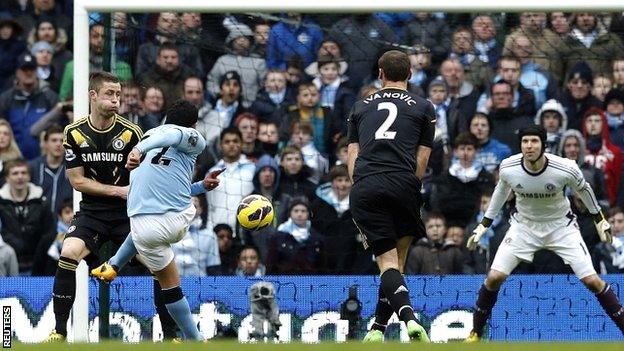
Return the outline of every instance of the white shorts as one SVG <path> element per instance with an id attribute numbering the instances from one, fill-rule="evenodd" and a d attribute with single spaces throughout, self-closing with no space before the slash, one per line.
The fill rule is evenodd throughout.
<path id="1" fill-rule="evenodd" d="M 168 212 L 164 214 L 159 214 L 137 215 L 130 218 L 130 223 L 132 239 L 138 252 L 141 256 L 145 264 L 150 271 L 154 272 L 162 270 L 174 259 L 174 254 L 170 244 L 180 241 L 187 233 L 189 224 L 194 217 L 196 212 L 196 208 L 192 205 L 181 212 Z"/>
<path id="2" fill-rule="evenodd" d="M 581 279 L 596 273 L 592 263 L 591 257 L 582 237 L 575 216 L 570 213 L 561 219 L 547 222 L 532 222 L 523 218 L 517 213 L 511 217 L 510 226 L 495 256 L 491 269 L 504 273 L 508 275 L 522 261 L 532 262 L 536 251 L 543 249 L 552 251 L 562 258 L 565 263 L 570 265 L 576 276 Z"/>

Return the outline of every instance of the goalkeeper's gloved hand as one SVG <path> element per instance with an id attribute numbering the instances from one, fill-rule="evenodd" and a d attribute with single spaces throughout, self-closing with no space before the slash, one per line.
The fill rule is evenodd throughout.
<path id="1" fill-rule="evenodd" d="M 611 244 L 613 241 L 613 237 L 611 229 L 611 225 L 609 223 L 604 217 L 602 211 L 600 211 L 594 215 L 594 220 L 596 227 L 597 231 L 601 241 L 607 243 Z"/>
<path id="2" fill-rule="evenodd" d="M 482 236 L 485 234 L 492 222 L 492 220 L 486 217 L 484 217 L 481 222 L 473 231 L 473 235 L 470 236 L 468 240 L 466 245 L 469 250 L 475 250 Z"/>

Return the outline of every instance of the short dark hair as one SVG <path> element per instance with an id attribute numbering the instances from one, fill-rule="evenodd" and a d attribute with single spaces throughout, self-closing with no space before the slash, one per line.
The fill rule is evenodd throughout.
<path id="1" fill-rule="evenodd" d="M 190 80 L 196 80 L 200 82 L 203 90 L 204 88 L 204 81 L 203 83 L 202 79 L 195 75 L 191 75 L 184 79 L 184 84 Z"/>
<path id="2" fill-rule="evenodd" d="M 27 170 L 30 175 L 30 171 L 28 163 L 25 159 L 16 159 L 8 161 L 5 161 L 3 167 L 4 177 L 7 177 L 11 169 L 17 167 L 26 167 Z"/>
<path id="3" fill-rule="evenodd" d="M 88 87 L 89 91 L 93 90 L 97 92 L 100 90 L 105 82 L 116 83 L 120 83 L 119 79 L 116 75 L 109 72 L 102 71 L 100 72 L 95 72 L 90 74 L 89 79 L 89 85 Z"/>
<path id="4" fill-rule="evenodd" d="M 286 69 L 290 68 L 294 68 L 299 70 L 303 72 L 305 64 L 304 63 L 303 59 L 298 55 L 294 55 L 287 59 L 286 64 Z"/>
<path id="5" fill-rule="evenodd" d="M 298 121 L 294 121 L 291 125 L 290 133 L 292 136 L 297 129 L 305 134 L 309 135 L 314 136 L 314 129 L 313 125 L 309 122 Z"/>
<path id="6" fill-rule="evenodd" d="M 164 91 L 161 87 L 154 85 L 149 85 L 151 86 L 142 87 L 140 90 L 140 99 L 141 101 L 145 100 L 147 92 L 151 89 L 154 89 L 160 91 L 163 97 L 163 104 L 165 104 L 167 103 Z"/>
<path id="7" fill-rule="evenodd" d="M 287 146 L 283 148 L 280 154 L 280 160 L 283 160 L 286 155 L 293 154 L 297 154 L 301 156 L 303 160 L 303 154 L 301 150 L 298 147 L 294 146 Z"/>
<path id="8" fill-rule="evenodd" d="M 230 235 L 233 235 L 233 231 L 232 227 L 227 224 L 223 223 L 219 224 L 217 224 L 213 229 L 213 230 L 216 235 L 219 231 L 224 230 L 230 233 Z"/>
<path id="9" fill-rule="evenodd" d="M 332 168 L 329 173 L 330 179 L 332 181 L 337 178 L 340 177 L 347 177 L 349 176 L 347 167 L 343 164 L 339 165 L 337 165 Z"/>
<path id="10" fill-rule="evenodd" d="M 222 141 L 225 135 L 230 134 L 237 135 L 240 140 L 242 140 L 242 134 L 238 128 L 233 126 L 229 127 L 228 127 L 221 131 L 220 136 L 220 140 Z"/>
<path id="11" fill-rule="evenodd" d="M 478 118 L 483 118 L 487 120 L 489 126 L 491 127 L 491 123 L 489 115 L 487 113 L 480 111 L 476 111 L 472 117 L 471 117 L 470 121 L 471 123 L 473 119 Z"/>
<path id="12" fill-rule="evenodd" d="M 479 145 L 478 140 L 472 133 L 468 132 L 462 132 L 456 136 L 454 140 L 454 144 L 453 144 L 455 148 L 459 147 L 461 145 L 471 145 L 478 149 Z"/>
<path id="13" fill-rule="evenodd" d="M 332 56 L 328 55 L 324 55 L 317 58 L 317 66 L 319 70 L 322 66 L 329 64 L 334 64 L 339 70 L 339 61 L 335 58 Z"/>
<path id="14" fill-rule="evenodd" d="M 497 68 L 501 69 L 501 62 L 504 61 L 513 61 L 517 63 L 518 63 L 519 66 L 521 66 L 521 63 L 520 59 L 514 56 L 508 55 L 507 55 L 500 58 L 498 64 L 497 63 Z"/>
<path id="15" fill-rule="evenodd" d="M 623 213 L 624 213 L 624 212 L 620 207 L 616 206 L 614 207 L 613 207 L 609 210 L 608 215 L 609 218 L 613 217 L 618 214 Z"/>
<path id="16" fill-rule="evenodd" d="M 304 82 L 300 84 L 299 85 L 297 89 L 298 89 L 298 94 L 300 94 L 303 90 L 314 89 L 318 91 L 319 89 L 314 83 L 310 82 Z"/>
<path id="17" fill-rule="evenodd" d="M 239 251 L 237 256 L 238 256 L 237 260 L 240 261 L 240 258 L 243 251 L 248 250 L 254 250 L 258 256 L 258 259 L 260 259 L 260 253 L 259 249 L 255 245 L 249 244 L 245 244 L 245 245 L 241 247 L 240 251 Z"/>
<path id="18" fill-rule="evenodd" d="M 168 41 L 165 41 L 159 46 L 158 51 L 158 55 L 160 55 L 162 51 L 167 50 L 171 50 L 176 51 L 179 55 L 179 49 L 177 45 L 172 42 Z"/>
<path id="19" fill-rule="evenodd" d="M 378 66 L 384 73 L 385 79 L 389 81 L 404 81 L 408 79 L 411 71 L 411 66 L 409 57 L 406 53 L 396 50 L 391 50 L 384 53 L 378 60 Z"/>
<path id="20" fill-rule="evenodd" d="M 506 85 L 510 87 L 510 93 L 513 93 L 513 89 L 512 84 L 502 79 L 499 79 L 499 80 L 493 83 L 490 87 L 490 96 L 493 92 L 493 90 L 496 85 Z"/>
<path id="21" fill-rule="evenodd" d="M 165 124 L 172 124 L 180 126 L 189 128 L 193 126 L 197 121 L 198 117 L 198 110 L 196 106 L 186 100 L 178 99 L 167 109 L 166 113 L 166 117 Z"/>
<path id="22" fill-rule="evenodd" d="M 275 126 L 278 130 L 279 128 L 278 124 L 274 121 L 268 120 L 262 121 L 258 120 L 258 127 L 260 127 L 260 125 L 267 125 L 265 126 L 271 125 Z"/>
<path id="23" fill-rule="evenodd" d="M 60 215 L 65 208 L 71 208 L 73 211 L 73 202 L 72 198 L 65 198 L 61 203 L 58 209 L 58 213 L 56 214 Z"/>
<path id="24" fill-rule="evenodd" d="M 443 221 L 446 226 L 446 220 L 443 214 L 439 212 L 432 211 L 432 212 L 427 213 L 423 222 L 426 223 L 431 220 L 435 219 L 439 219 Z"/>
<path id="25" fill-rule="evenodd" d="M 466 26 L 461 26 L 459 27 L 458 27 L 453 31 L 452 36 L 453 36 L 458 33 L 463 32 L 469 33 L 472 36 L 470 37 L 474 37 L 474 33 L 473 33 L 472 29 Z"/>
<path id="26" fill-rule="evenodd" d="M 43 135 L 44 141 L 47 141 L 50 135 L 53 134 L 59 134 L 57 133 L 63 134 L 64 130 L 64 128 L 57 124 L 53 124 L 44 130 L 44 137 Z"/>
<path id="27" fill-rule="evenodd" d="M 137 81 L 133 80 L 129 80 L 121 83 L 122 89 L 139 89 L 139 91 L 141 90 L 141 86 Z"/>

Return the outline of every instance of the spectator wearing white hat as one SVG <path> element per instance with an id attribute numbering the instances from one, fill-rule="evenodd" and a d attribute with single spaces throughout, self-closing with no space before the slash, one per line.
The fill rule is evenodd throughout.
<path id="1" fill-rule="evenodd" d="M 39 79 L 49 83 L 51 90 L 58 91 L 60 83 L 60 78 L 63 72 L 56 72 L 55 68 L 52 64 L 52 60 L 54 52 L 54 49 L 51 44 L 45 41 L 37 41 L 32 47 L 30 51 L 32 56 L 36 58 L 37 67 L 36 72 Z"/>

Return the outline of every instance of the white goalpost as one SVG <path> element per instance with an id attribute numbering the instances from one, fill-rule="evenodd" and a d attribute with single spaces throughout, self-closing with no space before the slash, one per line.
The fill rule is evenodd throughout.
<path id="1" fill-rule="evenodd" d="M 89 38 L 89 12 L 163 12 L 167 11 L 180 12 L 230 12 L 234 13 L 249 12 L 267 12 L 278 13 L 290 11 L 324 13 L 349 13 L 382 11 L 391 12 L 437 11 L 454 12 L 508 12 L 531 11 L 571 11 L 580 12 L 623 11 L 624 4 L 623 0 L 597 0 L 593 1 L 575 0 L 510 0 L 506 1 L 494 0 L 469 1 L 463 0 L 414 1 L 404 0 L 365 0 L 342 2 L 331 0 L 302 1 L 268 0 L 261 1 L 233 0 L 223 3 L 205 0 L 74 0 L 74 49 L 74 75 L 73 84 L 75 116 L 79 118 L 88 114 Z M 88 270 L 86 263 L 81 261 L 77 270 L 76 297 L 71 316 L 74 342 L 88 342 L 89 317 Z M 77 211 L 80 199 L 80 193 L 74 191 L 74 207 Z"/>

